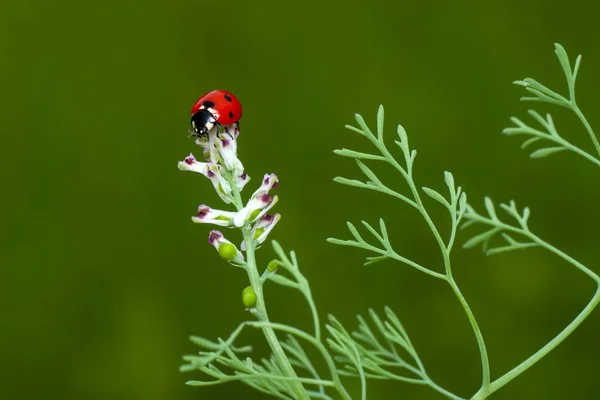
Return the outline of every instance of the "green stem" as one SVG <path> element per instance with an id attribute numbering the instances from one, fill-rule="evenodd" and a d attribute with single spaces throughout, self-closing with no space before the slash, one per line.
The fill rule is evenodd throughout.
<path id="1" fill-rule="evenodd" d="M 598 154 L 600 155 L 600 144 L 589 123 L 573 99 L 571 106 L 572 109 L 578 117 L 584 126 L 593 143 Z"/>
<path id="2" fill-rule="evenodd" d="M 590 154 L 567 141 L 561 137 L 557 139 L 555 138 L 550 139 L 570 150 L 578 154 L 588 160 L 599 166 L 600 166 L 600 160 L 596 158 Z M 591 137 L 595 138 L 595 136 Z"/>
<path id="3" fill-rule="evenodd" d="M 263 291 L 263 283 L 260 278 L 255 259 L 255 241 L 250 230 L 245 226 L 241 228 L 246 246 L 246 269 L 250 283 L 257 297 L 256 304 L 256 315 L 260 321 L 267 323 L 261 329 L 283 373 L 288 377 L 293 378 L 290 383 L 290 386 L 297 399 L 310 400 L 310 398 L 292 366 L 279 341 L 273 329 L 269 324 L 270 323 L 267 312 Z M 233 189 L 234 203 L 239 212 L 243 207 L 243 203 L 240 194 L 233 179 L 229 179 L 230 184 Z"/>
<path id="4" fill-rule="evenodd" d="M 261 328 L 265 326 L 269 326 L 276 330 L 280 330 L 287 333 L 294 335 L 307 341 L 313 345 L 321 354 L 326 363 L 332 377 L 333 385 L 344 400 L 351 400 L 350 396 L 345 389 L 342 383 L 333 359 L 321 341 L 318 340 L 305 332 L 290 326 L 277 323 L 261 322 L 251 322 L 249 325 Z"/>
<path id="5" fill-rule="evenodd" d="M 482 371 L 482 389 L 486 390 L 490 385 L 491 378 L 490 373 L 489 360 L 483 336 L 473 313 L 458 286 L 452 276 L 450 257 L 450 251 L 453 239 L 450 239 L 448 246 L 445 244 L 437 228 L 433 222 L 422 202 L 420 195 L 414 183 L 412 175 L 412 162 L 408 150 L 404 151 L 405 158 L 407 163 L 407 171 L 402 167 L 391 154 L 382 141 L 371 140 L 380 151 L 387 161 L 404 177 L 413 195 L 417 208 L 426 222 L 433 234 L 443 255 L 446 274 L 443 278 L 448 282 L 464 310 L 468 318 L 477 342 L 480 355 Z M 456 224 L 453 220 L 453 230 L 456 230 Z"/>
<path id="6" fill-rule="evenodd" d="M 424 377 L 426 384 L 439 393 L 453 400 L 464 400 L 464 399 L 450 392 L 438 385 L 434 382 L 427 376 Z"/>
<path id="7" fill-rule="evenodd" d="M 244 230 L 243 235 L 246 245 L 246 258 L 247 271 L 250 283 L 256 294 L 257 300 L 256 305 L 258 321 L 269 323 L 269 320 L 265 303 L 262 284 L 260 278 L 256 265 L 254 250 L 254 240 L 250 231 Z M 264 325 L 261 329 L 282 371 L 287 377 L 298 378 L 298 377 L 282 347 L 272 327 L 268 325 Z M 293 391 L 298 399 L 310 399 L 305 389 L 300 381 L 295 380 L 290 383 Z"/>
<path id="8" fill-rule="evenodd" d="M 311 312 L 313 320 L 314 332 L 315 337 L 317 341 L 320 341 L 321 339 L 320 323 L 318 314 L 315 303 L 309 288 L 307 285 L 307 292 L 305 293 L 305 297 L 309 305 Z"/>
<path id="9" fill-rule="evenodd" d="M 600 302 L 600 277 L 588 268 L 567 254 L 546 242 L 528 230 L 515 227 L 499 221 L 495 221 L 477 214 L 468 218 L 487 225 L 501 228 L 507 231 L 520 234 L 528 238 L 533 242 L 558 256 L 571 264 L 596 282 L 597 286 L 595 294 L 583 310 L 577 315 L 575 319 L 556 336 L 544 346 L 531 356 L 514 368 L 492 382 L 487 390 L 482 387 L 471 399 L 476 400 L 484 399 L 524 372 L 539 361 L 569 336 L 591 313 Z"/>
<path id="10" fill-rule="evenodd" d="M 526 232 L 525 235 L 538 244 L 567 261 L 595 281 L 598 286 L 594 295 L 590 301 L 586 306 L 569 325 L 562 330 L 559 334 L 534 354 L 517 366 L 493 382 L 487 394 L 493 393 L 521 374 L 533 365 L 539 361 L 563 341 L 588 317 L 600 301 L 600 277 L 592 271 L 579 262 L 560 250 L 549 244 L 530 232 Z"/>
<path id="11" fill-rule="evenodd" d="M 587 305 L 574 320 L 553 339 L 526 360 L 493 382 L 492 383 L 488 392 L 490 394 L 496 391 L 525 371 L 540 360 L 563 341 L 588 317 L 600 301 L 600 285 L 599 285 L 593 297 Z"/>
<path id="12" fill-rule="evenodd" d="M 468 318 L 477 342 L 481 360 L 482 368 L 482 384 L 481 388 L 486 392 L 490 386 L 491 377 L 490 376 L 490 372 L 489 361 L 483 336 L 473 313 L 468 303 L 459 288 L 452 276 L 452 274 L 449 274 L 448 282 L 463 308 Z"/>
<path id="13" fill-rule="evenodd" d="M 403 175 L 409 186 L 415 200 L 417 207 L 433 234 L 443 255 L 446 274 L 444 278 L 448 282 L 464 310 L 468 318 L 477 342 L 480 355 L 482 370 L 482 388 L 487 389 L 491 380 L 490 375 L 489 360 L 483 336 L 476 320 L 466 300 L 452 276 L 449 248 L 451 248 L 451 241 L 447 247 L 437 228 L 430 217 L 423 204 L 419 193 L 414 183 L 412 176 L 412 165 L 409 158 L 406 159 L 408 169 L 406 172 L 390 153 L 385 146 L 376 144 L 379 149 L 387 160 Z M 453 229 L 456 230 L 456 224 L 453 223 Z"/>

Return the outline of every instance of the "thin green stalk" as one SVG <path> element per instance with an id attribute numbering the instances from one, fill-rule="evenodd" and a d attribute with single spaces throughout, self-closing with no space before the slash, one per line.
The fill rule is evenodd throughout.
<path id="1" fill-rule="evenodd" d="M 309 288 L 306 296 L 305 296 L 310 308 L 312 314 L 314 330 L 315 340 L 320 341 L 321 340 L 321 336 L 320 323 L 318 314 L 315 303 L 310 292 Z"/>
<path id="2" fill-rule="evenodd" d="M 247 324 L 249 325 L 262 328 L 265 326 L 269 326 L 274 329 L 283 331 L 301 338 L 312 344 L 321 354 L 327 365 L 333 380 L 333 385 L 344 400 L 351 400 L 351 398 L 343 386 L 333 359 L 321 341 L 317 340 L 310 335 L 296 328 L 284 324 L 265 322 L 251 322 Z"/>
<path id="3" fill-rule="evenodd" d="M 260 321 L 269 323 L 269 320 L 265 303 L 263 291 L 263 283 L 260 278 L 256 263 L 255 256 L 254 238 L 252 236 L 252 232 L 246 229 L 242 229 L 243 234 L 243 238 L 246 244 L 246 269 L 250 283 L 257 297 L 256 304 L 257 313 L 256 314 Z M 285 375 L 296 379 L 291 381 L 290 385 L 297 399 L 310 400 L 310 398 L 292 366 L 279 341 L 272 327 L 267 324 L 261 328 L 274 356 Z M 239 212 L 243 207 L 243 203 L 239 191 L 233 189 L 234 204 Z M 231 187 L 235 188 L 237 186 L 231 182 Z"/>
<path id="4" fill-rule="evenodd" d="M 523 235 L 528 238 L 533 242 L 558 256 L 571 264 L 596 282 L 597 286 L 595 294 L 583 310 L 576 316 L 574 320 L 549 342 L 535 353 L 518 365 L 503 375 L 492 382 L 488 390 L 484 392 L 483 388 L 472 397 L 472 400 L 476 400 L 484 399 L 527 370 L 555 348 L 571 334 L 591 313 L 600 302 L 600 277 L 588 268 L 570 256 L 545 241 L 529 231 L 522 228 L 515 227 L 502 222 L 476 215 L 470 217 L 471 219 L 490 226 L 495 226 L 507 231 Z"/>
<path id="5" fill-rule="evenodd" d="M 453 277 L 452 272 L 449 252 L 438 231 L 423 205 L 414 183 L 410 185 L 420 208 L 421 213 L 432 231 L 443 255 L 445 269 L 446 271 L 446 280 L 452 289 L 467 316 L 476 339 L 480 356 L 482 372 L 482 387 L 485 391 L 490 385 L 491 379 L 490 374 L 489 359 L 484 339 L 481 331 L 474 315 L 466 299 L 460 290 Z"/>
<path id="6" fill-rule="evenodd" d="M 521 374 L 533 365 L 539 361 L 569 336 L 591 313 L 600 301 L 600 285 L 599 285 L 593 297 L 587 305 L 574 320 L 553 339 L 526 360 L 493 382 L 490 387 L 488 394 L 490 394 L 496 391 Z"/>
<path id="7" fill-rule="evenodd" d="M 437 228 L 431 219 L 423 204 L 418 191 L 412 178 L 412 170 L 410 162 L 408 165 L 408 171 L 405 171 L 382 143 L 374 142 L 376 146 L 393 167 L 402 174 L 409 186 L 417 205 L 417 207 L 433 234 L 443 255 L 444 262 L 446 273 L 445 277 L 462 306 L 468 318 L 477 342 L 480 355 L 482 370 L 482 387 L 485 391 L 489 387 L 491 382 L 490 373 L 489 360 L 485 343 L 481 331 L 475 318 L 467 302 L 452 276 L 451 266 L 449 252 Z"/>
<path id="8" fill-rule="evenodd" d="M 594 295 L 590 301 L 571 323 L 549 342 L 539 350 L 527 359 L 499 378 L 492 382 L 488 394 L 493 393 L 521 374 L 533 365 L 539 361 L 563 341 L 588 317 L 600 301 L 600 277 L 582 264 L 565 253 L 544 241 L 532 233 L 527 232 L 526 236 L 543 247 L 562 258 L 594 280 L 598 286 Z"/>
<path id="9" fill-rule="evenodd" d="M 257 269 L 254 252 L 254 245 L 252 235 L 250 231 L 244 231 L 243 235 L 246 243 L 246 262 L 248 275 L 250 283 L 256 294 L 257 299 L 256 306 L 258 311 L 257 315 L 260 321 L 265 322 L 269 322 L 268 316 L 265 303 L 262 284 L 260 281 L 260 276 Z M 283 372 L 289 377 L 298 378 L 296 373 L 289 361 L 273 329 L 269 325 L 262 326 L 263 333 L 271 349 Z M 289 383 L 298 399 L 310 399 L 305 389 L 300 381 L 294 381 Z"/>
<path id="10" fill-rule="evenodd" d="M 482 367 L 482 384 L 481 388 L 485 393 L 489 390 L 491 378 L 490 373 L 489 360 L 483 336 L 473 313 L 470 307 L 451 274 L 450 274 L 448 282 L 463 308 L 469 320 L 471 326 L 474 332 L 479 349 Z"/>
<path id="11" fill-rule="evenodd" d="M 596 158 L 590 154 L 560 137 L 561 138 L 553 139 L 552 140 L 570 150 L 578 154 L 588 160 L 599 166 L 600 166 L 600 160 Z M 592 138 L 596 139 L 592 131 Z M 600 155 L 600 149 L 599 152 Z"/>
<path id="12" fill-rule="evenodd" d="M 425 384 L 429 386 L 434 390 L 447 397 L 453 400 L 465 400 L 443 388 L 434 382 L 428 375 L 422 362 L 420 358 L 412 346 L 412 343 L 410 343 L 411 348 L 409 352 L 415 361 L 416 361 L 419 368 L 418 370 L 415 369 L 412 371 L 419 375 L 420 375 Z M 409 369 L 413 369 L 409 364 Z M 406 339 L 410 342 L 408 338 Z"/>
<path id="13" fill-rule="evenodd" d="M 589 123 L 575 102 L 573 101 L 572 105 L 572 109 L 578 117 L 584 126 L 593 143 L 598 154 L 600 155 L 600 144 Z"/>
<path id="14" fill-rule="evenodd" d="M 453 400 L 464 400 L 464 399 L 450 392 L 438 385 L 434 382 L 427 376 L 424 376 L 424 377 L 426 384 L 439 393 Z"/>

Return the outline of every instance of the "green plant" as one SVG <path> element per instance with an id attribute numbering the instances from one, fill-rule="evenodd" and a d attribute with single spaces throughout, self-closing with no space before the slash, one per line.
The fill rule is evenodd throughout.
<path id="1" fill-rule="evenodd" d="M 408 137 L 402 125 L 397 127 L 399 157 L 395 156 L 386 142 L 384 132 L 384 110 L 380 105 L 375 132 L 371 130 L 360 115 L 356 115 L 357 126 L 346 127 L 367 140 L 372 148 L 367 152 L 344 149 L 336 150 L 335 154 L 353 159 L 367 179 L 362 181 L 339 177 L 334 180 L 341 184 L 374 191 L 393 197 L 417 211 L 425 221 L 434 238 L 443 260 L 444 270 L 440 272 L 398 254 L 391 243 L 385 221 L 381 218 L 375 226 L 362 220 L 363 230 L 348 222 L 351 239 L 327 239 L 333 244 L 360 248 L 368 252 L 365 266 L 386 259 L 394 260 L 448 284 L 468 318 L 479 349 L 481 364 L 481 385 L 477 392 L 466 397 L 452 393 L 432 380 L 406 330 L 394 312 L 386 307 L 382 316 L 370 309 L 367 318 L 358 315 L 358 328 L 351 333 L 332 315 L 325 327 L 329 337 L 323 338 L 320 321 L 307 278 L 300 271 L 298 259 L 293 251 L 288 253 L 276 242 L 272 242 L 275 260 L 257 263 L 256 251 L 281 217 L 267 214 L 278 200 L 268 194 L 278 184 L 275 174 L 265 175 L 260 187 L 245 204 L 240 194 L 248 180 L 237 154 L 237 126 L 214 128 L 206 138 L 197 139 L 208 162 L 199 162 L 191 155 L 179 164 L 180 169 L 202 173 L 210 179 L 223 202 L 234 205 L 236 211 L 221 211 L 202 205 L 193 221 L 240 229 L 243 241 L 239 249 L 219 231 L 212 231 L 208 239 L 225 261 L 246 271 L 250 285 L 243 290 L 242 302 L 254 318 L 241 323 L 227 338 L 211 341 L 197 336 L 190 339 L 203 349 L 197 354 L 186 356 L 182 371 L 202 371 L 210 379 L 189 381 L 189 385 L 206 386 L 232 381 L 239 381 L 267 394 L 283 399 L 300 399 L 367 398 L 367 384 L 370 379 L 382 379 L 427 386 L 449 399 L 485 399 L 540 360 L 575 330 L 600 301 L 600 277 L 582 264 L 533 233 L 528 226 L 529 208 L 518 209 L 514 201 L 498 206 L 506 215 L 499 215 L 491 198 L 484 198 L 485 213 L 479 213 L 467 201 L 467 196 L 449 171 L 443 174 L 447 195 L 432 188 L 417 186 L 413 173 L 417 152 L 409 146 Z M 482 246 L 487 255 L 539 246 L 565 260 L 594 280 L 598 287 L 592 299 L 576 318 L 553 339 L 523 362 L 499 377 L 492 377 L 484 338 L 474 314 L 454 277 L 451 257 L 459 230 L 472 226 L 484 227 L 483 232 L 474 235 L 463 244 L 465 248 Z M 313 317 L 313 331 L 308 332 L 269 320 L 263 286 L 268 282 L 298 290 L 306 300 Z M 556 44 L 556 53 L 567 80 L 570 96 L 564 97 L 530 78 L 515 82 L 533 95 L 521 100 L 543 102 L 568 108 L 580 119 L 600 157 L 600 147 L 592 129 L 575 101 L 575 82 L 581 58 L 577 57 L 573 69 L 564 49 Z M 547 144 L 530 154 L 532 158 L 544 157 L 568 149 L 599 165 L 600 159 L 577 147 L 559 134 L 550 115 L 543 118 L 537 111 L 528 111 L 543 129 L 534 128 L 513 117 L 515 126 L 504 130 L 505 135 L 529 135 L 522 148 L 537 142 Z M 253 350 L 248 346 L 237 347 L 235 343 L 242 331 L 248 328 L 261 329 L 272 351 L 272 357 L 258 361 L 246 356 Z M 406 184 L 404 191 L 399 191 L 380 179 L 367 163 L 381 162 L 393 168 Z M 449 232 L 444 233 L 433 219 L 425 202 L 428 197 L 447 209 L 451 223 Z M 360 380 L 360 391 L 352 398 L 341 377 L 354 377 Z M 309 358 L 306 347 L 312 347 L 322 359 L 318 364 Z M 320 371 L 315 365 L 326 365 L 326 371 Z"/>

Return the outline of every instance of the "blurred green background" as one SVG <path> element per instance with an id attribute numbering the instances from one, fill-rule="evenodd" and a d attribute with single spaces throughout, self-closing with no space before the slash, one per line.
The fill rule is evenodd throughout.
<path id="1" fill-rule="evenodd" d="M 389 304 L 401 317 L 434 380 L 464 397 L 478 389 L 480 374 L 477 348 L 466 318 L 448 287 L 407 267 L 387 262 L 363 268 L 363 251 L 341 249 L 325 243 L 326 236 L 346 237 L 345 220 L 386 218 L 398 252 L 439 270 L 442 264 L 428 229 L 413 211 L 389 198 L 333 184 L 333 176 L 360 177 L 352 162 L 332 155 L 334 147 L 365 148 L 366 144 L 344 127 L 358 111 L 373 123 L 378 104 L 385 104 L 388 133 L 402 122 L 419 154 L 416 173 L 419 184 L 443 189 L 443 170 L 452 170 L 474 205 L 486 194 L 501 202 L 512 198 L 532 208 L 531 229 L 599 272 L 597 260 L 600 191 L 594 166 L 568 153 L 533 162 L 519 148 L 520 140 L 499 135 L 511 115 L 524 116 L 528 105 L 517 102 L 522 92 L 510 82 L 530 75 L 564 92 L 565 85 L 551 45 L 560 41 L 572 56 L 583 53 L 578 101 L 592 124 L 598 127 L 600 49 L 597 42 L 597 3 L 527 0 L 496 2 L 303 1 L 105 1 L 101 2 L 20 0 L 2 3 L 0 16 L 1 150 L 0 295 L 0 399 L 257 399 L 265 397 L 238 383 L 199 390 L 182 384 L 200 375 L 178 373 L 181 356 L 198 350 L 186 338 L 191 334 L 223 338 L 247 315 L 240 303 L 240 290 L 248 284 L 243 272 L 225 265 L 206 242 L 209 227 L 189 222 L 198 204 L 221 205 L 205 178 L 177 171 L 176 163 L 196 148 L 187 136 L 189 109 L 198 96 L 217 87 L 233 91 L 245 106 L 238 152 L 252 178 L 249 192 L 264 172 L 275 172 L 281 179 L 278 210 L 284 217 L 271 236 L 297 253 L 322 315 L 333 313 L 348 327 L 355 326 L 354 314 Z M 541 249 L 487 258 L 478 251 L 457 250 L 454 256 L 455 275 L 478 318 L 488 346 L 495 378 L 545 344 L 577 314 L 594 292 L 591 280 Z M 596 312 L 558 350 L 493 396 L 498 399 L 599 399 L 598 371 L 600 315 Z M 300 296 L 269 286 L 270 317 L 309 329 L 311 320 Z M 386 382 L 369 383 L 369 399 L 441 399 L 426 388 Z M 583 130 L 566 110 L 552 110 L 561 133 L 591 150 Z M 381 170 L 382 177 L 403 187 L 393 171 Z M 264 264 L 274 256 L 267 245 L 258 254 Z M 260 343 L 259 335 L 247 335 L 240 343 Z M 265 346 L 257 345 L 257 357 L 266 355 Z M 432 203 L 435 217 L 446 218 Z"/>

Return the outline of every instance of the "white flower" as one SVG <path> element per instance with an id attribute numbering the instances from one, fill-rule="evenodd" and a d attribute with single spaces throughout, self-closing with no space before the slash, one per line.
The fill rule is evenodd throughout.
<path id="1" fill-rule="evenodd" d="M 281 215 L 278 213 L 273 216 L 268 214 L 263 215 L 260 219 L 259 218 L 252 229 L 252 236 L 255 241 L 259 244 L 263 243 L 266 239 L 271 231 L 279 221 L 281 219 Z M 246 249 L 246 243 L 242 241 L 241 248 L 244 252 Z"/>
<path id="2" fill-rule="evenodd" d="M 208 163 L 200 162 L 197 161 L 192 153 L 182 161 L 178 162 L 178 168 L 183 171 L 190 171 L 205 174 L 205 169 Z"/>
<path id="3" fill-rule="evenodd" d="M 271 197 L 269 194 L 269 190 L 278 186 L 278 177 L 274 174 L 265 174 L 262 181 L 261 185 L 253 194 L 245 207 L 238 212 L 234 220 L 235 226 L 239 227 L 243 226 L 246 222 L 251 222 L 255 221 L 264 215 L 278 202 L 278 196 Z"/>
<path id="4" fill-rule="evenodd" d="M 213 245 L 218 252 L 220 257 L 228 261 L 244 261 L 244 256 L 237 248 L 233 243 L 224 238 L 223 234 L 217 230 L 212 230 L 209 235 L 208 242 L 209 244 Z"/>
<path id="5" fill-rule="evenodd" d="M 259 244 L 264 242 L 271 231 L 279 221 L 281 218 L 281 214 L 277 213 L 273 216 L 266 214 L 259 219 L 256 223 L 253 230 L 254 234 L 253 235 L 254 239 L 258 241 Z"/>
<path id="6" fill-rule="evenodd" d="M 233 172 L 235 176 L 243 174 L 243 165 L 237 156 L 237 138 L 239 134 L 239 130 L 238 126 L 234 124 L 222 128 L 222 132 L 216 127 L 210 130 L 207 135 L 200 136 L 196 140 L 196 144 L 203 148 L 203 153 L 206 160 L 215 163 L 221 164 L 228 170 Z"/>
<path id="7" fill-rule="evenodd" d="M 231 195 L 231 186 L 227 180 L 221 175 L 221 166 L 217 164 L 200 162 L 196 160 L 192 153 L 184 160 L 178 163 L 178 169 L 185 171 L 190 171 L 200 173 L 210 179 L 216 192 L 225 203 L 228 204 L 232 202 Z"/>
<path id="8" fill-rule="evenodd" d="M 260 192 L 254 197 L 250 199 L 246 206 L 236 213 L 234 220 L 234 225 L 237 227 L 242 227 L 248 222 L 252 222 L 258 219 L 268 212 L 278 201 L 278 196 L 271 197 L 267 192 Z"/>
<path id="9" fill-rule="evenodd" d="M 240 190 L 240 193 L 248 182 L 249 182 L 250 178 L 246 173 L 244 173 L 236 177 L 236 185 L 239 192 Z"/>
<path id="10" fill-rule="evenodd" d="M 219 162 L 219 158 L 218 153 L 215 147 L 215 143 L 218 138 L 218 126 L 216 125 L 211 129 L 210 129 L 206 135 L 200 135 L 196 140 L 197 145 L 203 148 L 203 154 L 206 160 L 210 162 L 215 164 Z"/>
<path id="11" fill-rule="evenodd" d="M 203 149 L 203 155 L 205 160 L 210 161 L 211 158 L 209 140 L 209 136 L 207 135 L 203 135 L 198 137 L 197 136 L 195 143 Z"/>
<path id="12" fill-rule="evenodd" d="M 235 212 L 231 212 L 213 209 L 205 205 L 201 205 L 198 207 L 198 211 L 197 215 L 192 217 L 192 221 L 196 223 L 207 223 L 216 225 L 221 226 L 228 227 L 233 225 L 233 220 L 236 214 Z"/>
<path id="13" fill-rule="evenodd" d="M 215 139 L 215 146 L 218 151 L 219 155 L 224 167 L 228 170 L 233 172 L 234 176 L 237 176 L 243 174 L 244 168 L 241 162 L 237 156 L 237 143 L 235 137 L 227 132 L 223 132 Z"/>
<path id="14" fill-rule="evenodd" d="M 265 191 L 267 192 L 271 189 L 277 188 L 278 186 L 278 178 L 275 174 L 271 173 L 273 174 L 266 174 L 264 175 L 263 180 L 260 187 L 255 192 L 252 196 L 253 197 L 257 195 L 257 193 Z"/>

